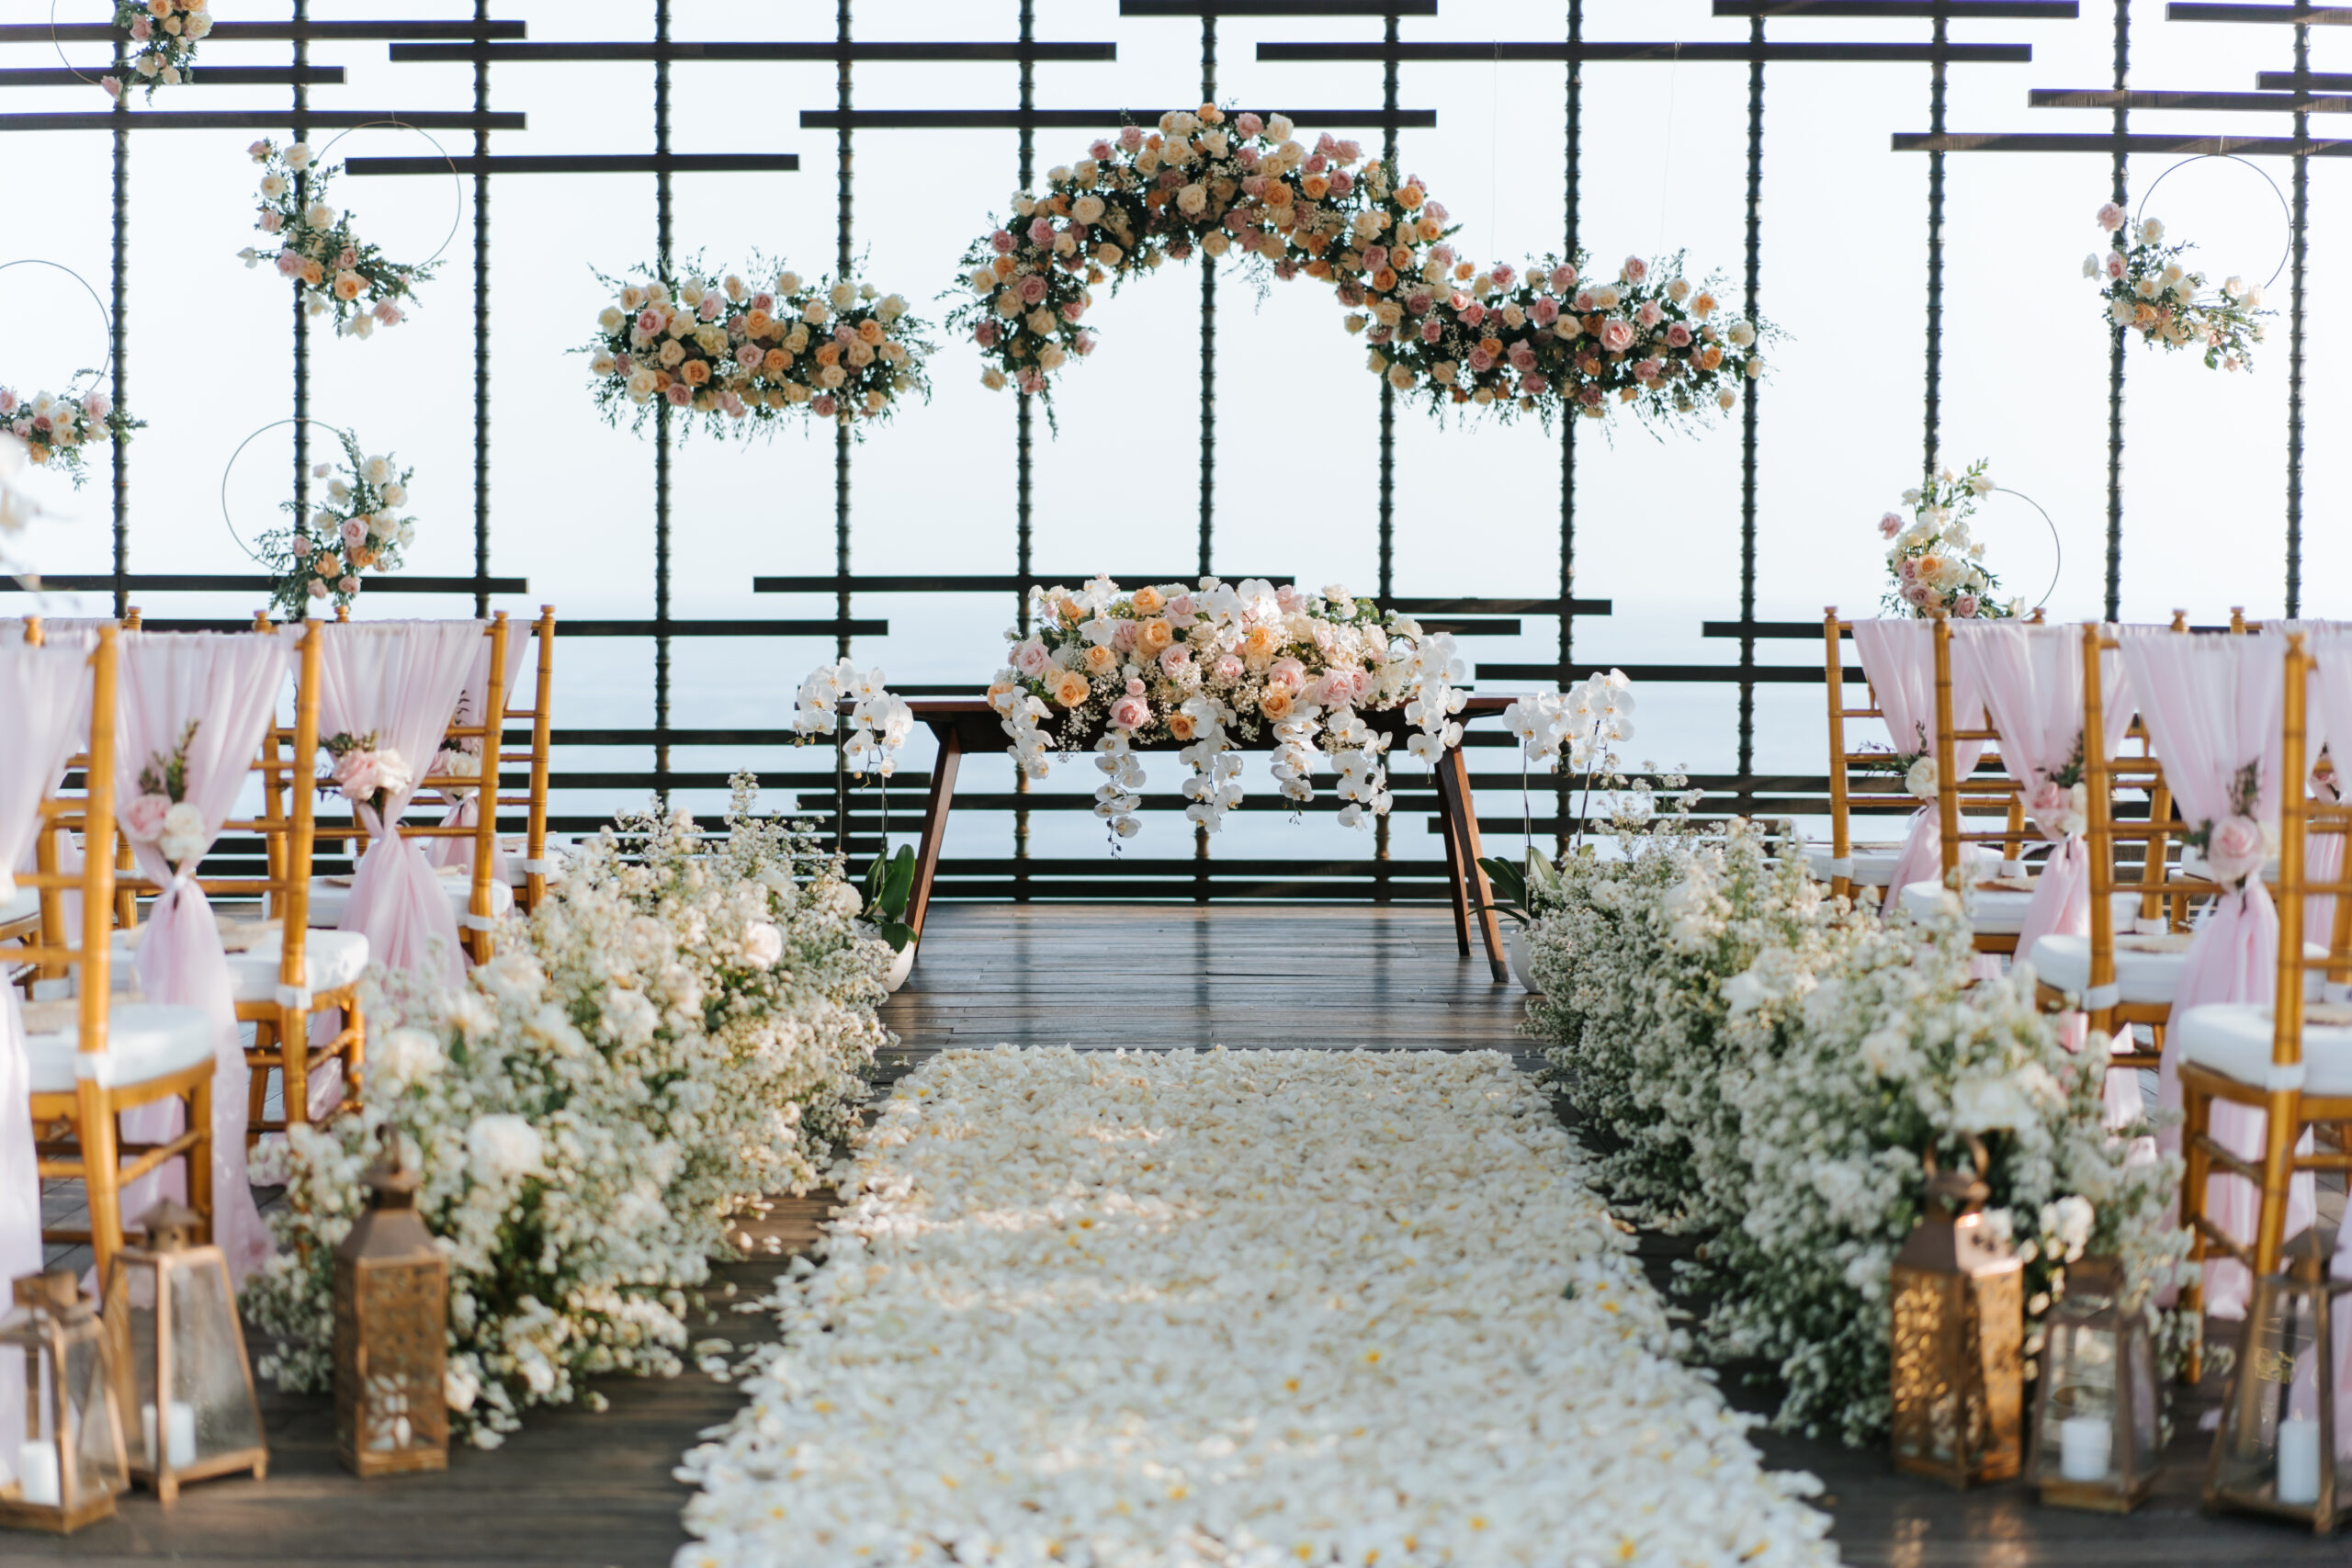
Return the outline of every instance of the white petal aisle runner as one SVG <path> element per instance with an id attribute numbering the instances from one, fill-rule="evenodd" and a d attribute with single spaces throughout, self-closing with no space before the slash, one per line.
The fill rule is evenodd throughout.
<path id="1" fill-rule="evenodd" d="M 684 1568 L 918 1562 L 1237 1568 L 1280 1564 L 1829 1564 L 1826 1518 L 1801 1502 L 1810 1479 L 1769 1474 L 1712 1384 L 1668 1357 L 1666 1313 L 1578 1171 L 1576 1147 L 1527 1079 L 1500 1054 L 1281 1052 L 1112 1054 L 1007 1048 L 946 1052 L 897 1086 L 859 1149 L 822 1266 L 782 1283 L 784 1340 L 748 1383 L 752 1404 L 681 1470 L 704 1490 L 688 1505 Z"/>

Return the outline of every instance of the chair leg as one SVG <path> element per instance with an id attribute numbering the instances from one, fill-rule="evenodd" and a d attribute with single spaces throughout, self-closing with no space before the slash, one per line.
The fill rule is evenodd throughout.
<path id="1" fill-rule="evenodd" d="M 2197 1266 L 2197 1277 L 2182 1288 L 2180 1306 L 2194 1329 L 2193 1349 L 2183 1364 L 2182 1381 L 2193 1384 L 2200 1378 L 2203 1299 L 2201 1269 L 2207 1257 L 2208 1242 L 2198 1223 L 2203 1214 L 2210 1164 L 2204 1145 L 2210 1124 L 2211 1099 L 2195 1088 L 2184 1083 L 2182 1147 L 2186 1165 L 2179 1207 L 2181 1223 L 2187 1227 L 2189 1240 L 2188 1262 Z"/>
<path id="2" fill-rule="evenodd" d="M 200 1216 L 206 1242 L 215 1240 L 215 1201 L 212 1156 L 212 1075 L 209 1072 L 198 1079 L 186 1097 L 187 1126 L 195 1140 L 185 1156 L 188 1207 Z"/>
<path id="3" fill-rule="evenodd" d="M 366 1025 L 364 1009 L 356 998 L 341 1014 L 351 1039 L 344 1054 L 345 1111 L 356 1113 L 361 1107 L 366 1050 Z"/>
<path id="4" fill-rule="evenodd" d="M 300 1010 L 282 1009 L 280 1015 L 280 1049 L 283 1109 L 283 1119 L 288 1129 L 308 1122 L 309 1014 Z"/>
<path id="5" fill-rule="evenodd" d="M 2299 1137 L 2301 1093 L 2296 1089 L 2272 1090 L 2266 1111 L 2263 1176 L 2255 1248 L 2254 1274 L 2258 1278 L 2276 1271 L 2283 1247 L 2290 1184 L 2293 1177 L 2294 1148 Z"/>
<path id="6" fill-rule="evenodd" d="M 249 1059 L 248 1089 L 248 1139 L 249 1145 L 260 1136 L 257 1131 L 266 1122 L 266 1086 L 269 1071 L 266 1066 L 256 1066 Z M 260 1055 L 269 1052 L 277 1027 L 267 1020 L 255 1022 L 254 1055 Z"/>
<path id="7" fill-rule="evenodd" d="M 102 1087 L 85 1079 L 78 1083 L 76 1094 L 75 1135 L 80 1146 L 96 1273 L 102 1290 L 110 1274 L 111 1260 L 124 1241 L 120 1209 L 119 1142 L 114 1111 Z"/>

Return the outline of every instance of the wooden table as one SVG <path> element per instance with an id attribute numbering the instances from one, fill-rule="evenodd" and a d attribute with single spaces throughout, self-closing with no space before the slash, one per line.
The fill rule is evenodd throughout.
<path id="1" fill-rule="evenodd" d="M 927 699 L 909 703 L 916 717 L 932 730 L 938 742 L 906 922 L 919 940 L 931 898 L 961 758 L 967 752 L 1005 750 L 1009 742 L 1001 716 L 983 699 Z M 1450 748 L 1434 768 L 1459 954 L 1470 956 L 1472 923 L 1476 923 L 1495 983 L 1509 983 L 1510 973 L 1487 878 L 1477 863 L 1482 852 L 1479 827 L 1462 748 Z M 1501 713 L 1513 697 L 1473 694 L 1457 718 L 1464 723 Z M 1368 727 L 1398 739 L 1408 731 L 1400 709 L 1360 715 Z M 1136 747 L 1139 752 L 1176 752 L 1182 743 L 1168 740 Z M 1272 750 L 1272 739 L 1256 746 L 1236 746 L 1234 750 Z"/>

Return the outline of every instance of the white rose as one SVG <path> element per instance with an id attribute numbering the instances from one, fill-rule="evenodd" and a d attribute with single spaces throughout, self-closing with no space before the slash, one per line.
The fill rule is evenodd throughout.
<path id="1" fill-rule="evenodd" d="M 1912 763 L 1905 775 L 1905 787 L 1913 795 L 1925 800 L 1932 800 L 1938 797 L 1938 771 L 1936 759 L 1931 755 L 1923 755 Z"/>
<path id="2" fill-rule="evenodd" d="M 330 205 L 321 202 L 312 204 L 305 212 L 305 220 L 311 228 L 327 229 L 334 227 L 336 218 L 336 210 Z"/>
<path id="3" fill-rule="evenodd" d="M 508 1112 L 480 1116 L 466 1129 L 465 1139 L 470 1172 L 477 1182 L 490 1186 L 536 1174 L 540 1170 L 545 1149 L 541 1135 L 524 1117 Z"/>
<path id="4" fill-rule="evenodd" d="M 369 1042 L 368 1066 L 370 1076 L 382 1078 L 390 1087 L 406 1087 L 439 1074 L 447 1060 L 439 1041 L 431 1033 L 413 1028 L 397 1028 Z"/>
<path id="5" fill-rule="evenodd" d="M 787 295 L 797 294 L 801 290 L 803 281 L 797 273 L 786 270 L 780 273 L 776 279 L 776 290 L 779 294 Z"/>
<path id="6" fill-rule="evenodd" d="M 856 889 L 846 883 L 836 881 L 828 886 L 821 903 L 826 909 L 843 918 L 855 918 L 863 913 L 864 906 L 862 897 Z"/>
<path id="7" fill-rule="evenodd" d="M 829 298 L 831 304 L 836 310 L 847 310 L 856 301 L 856 290 L 852 285 L 843 282 L 835 284 L 829 292 Z"/>
<path id="8" fill-rule="evenodd" d="M 395 506 L 404 503 L 407 494 L 403 485 L 395 480 L 385 483 L 381 488 L 380 495 L 386 504 Z"/>
<path id="9" fill-rule="evenodd" d="M 981 379 L 983 386 L 992 390 L 1002 389 L 1007 384 L 1007 379 L 1001 371 L 991 367 L 984 369 Z"/>
<path id="10" fill-rule="evenodd" d="M 391 471 L 389 460 L 382 457 L 369 457 L 365 466 L 365 474 L 369 483 L 381 484 L 390 478 Z"/>
<path id="11" fill-rule="evenodd" d="M 274 201 L 283 197 L 288 189 L 288 181 L 279 174 L 272 172 L 265 175 L 258 187 L 265 197 Z"/>
<path id="12" fill-rule="evenodd" d="M 782 933 L 775 925 L 763 921 L 751 923 L 746 931 L 743 942 L 744 960 L 756 969 L 766 970 L 781 957 L 784 948 Z"/>
<path id="13" fill-rule="evenodd" d="M 656 389 L 657 377 L 652 370 L 639 368 L 632 373 L 628 383 L 628 393 L 633 400 L 640 403 L 649 400 Z"/>

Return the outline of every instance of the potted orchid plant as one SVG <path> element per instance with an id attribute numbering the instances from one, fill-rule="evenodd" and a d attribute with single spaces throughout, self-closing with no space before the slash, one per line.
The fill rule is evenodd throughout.
<path id="1" fill-rule="evenodd" d="M 896 769 L 896 755 L 913 729 L 913 712 L 903 700 L 888 692 L 881 669 L 860 670 L 844 658 L 835 664 L 820 665 L 804 680 L 798 693 L 793 726 L 803 742 L 842 731 L 842 704 L 848 702 L 848 733 L 841 747 L 841 766 L 857 778 L 873 771 L 882 783 L 884 843 L 859 883 L 864 901 L 861 920 L 868 933 L 888 942 L 897 955 L 884 981 L 893 994 L 910 975 L 915 953 L 915 932 L 907 922 L 916 869 L 914 846 L 903 845 L 892 855 L 887 839 L 887 781 Z"/>

